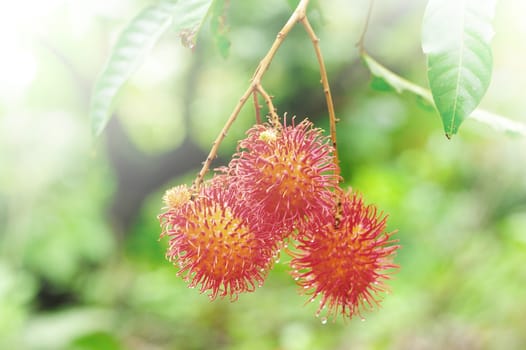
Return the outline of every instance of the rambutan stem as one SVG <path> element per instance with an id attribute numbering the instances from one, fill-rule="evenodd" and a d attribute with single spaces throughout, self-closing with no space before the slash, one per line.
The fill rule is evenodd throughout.
<path id="1" fill-rule="evenodd" d="M 335 111 L 328 79 L 324 61 L 319 44 L 319 39 L 313 29 L 307 17 L 305 15 L 301 20 L 301 22 L 309 36 L 313 44 L 314 50 L 318 61 L 321 78 L 321 84 L 322 84 L 326 100 L 329 117 L 331 139 L 334 150 L 335 175 L 339 177 L 340 173 L 339 160 L 337 146 L 336 124 L 338 120 L 335 115 Z"/>
<path id="2" fill-rule="evenodd" d="M 261 124 L 262 123 L 261 116 L 261 106 L 259 103 L 258 97 L 258 93 L 255 89 L 253 92 L 253 98 L 255 111 L 256 117 L 256 122 L 257 124 Z"/>
<path id="3" fill-rule="evenodd" d="M 364 47 L 365 42 L 365 38 L 369 25 L 370 20 L 372 15 L 372 12 L 374 4 L 374 0 L 370 0 L 367 14 L 364 26 L 361 34 L 359 40 L 356 45 L 362 55 L 365 51 L 365 45 Z"/>
<path id="4" fill-rule="evenodd" d="M 306 9 L 310 0 L 301 0 L 284 26 L 278 33 L 275 40 L 267 53 L 260 62 L 251 80 L 249 87 L 242 96 L 214 142 L 201 170 L 198 174 L 193 184 L 194 190 L 198 190 L 202 183 L 205 175 L 209 169 L 212 162 L 216 157 L 218 149 L 231 126 L 236 119 L 245 103 L 254 91 L 259 92 L 264 97 L 266 102 L 269 107 L 269 112 L 271 119 L 279 119 L 273 106 L 271 98 L 268 94 L 262 94 L 261 79 L 267 70 L 277 51 L 293 27 L 298 23 L 303 21 L 306 17 Z"/>
<path id="5" fill-rule="evenodd" d="M 270 117 L 270 122 L 274 128 L 279 128 L 281 124 L 278 116 L 276 110 L 272 101 L 272 97 L 267 93 L 260 83 L 257 87 L 257 91 L 261 94 L 265 101 L 267 105 L 269 111 Z"/>

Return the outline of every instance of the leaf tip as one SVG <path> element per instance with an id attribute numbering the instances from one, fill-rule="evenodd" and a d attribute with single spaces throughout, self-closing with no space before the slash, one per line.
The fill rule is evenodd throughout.
<path id="1" fill-rule="evenodd" d="M 101 135 L 105 128 L 107 124 L 109 117 L 109 113 L 100 111 L 92 110 L 89 115 L 90 117 L 91 129 L 91 133 L 93 138 L 97 138 Z"/>
<path id="2" fill-rule="evenodd" d="M 457 134 L 459 129 L 459 125 L 448 125 L 448 127 L 444 126 L 445 134 L 448 140 L 451 140 L 455 134 Z"/>

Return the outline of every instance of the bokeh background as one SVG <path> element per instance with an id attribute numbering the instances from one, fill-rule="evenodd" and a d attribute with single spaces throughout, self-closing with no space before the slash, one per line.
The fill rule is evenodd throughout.
<path id="1" fill-rule="evenodd" d="M 191 183 L 218 132 L 248 84 L 249 78 L 291 12 L 291 0 L 231 1 L 228 20 L 232 45 L 228 59 L 223 59 L 212 40 L 208 24 L 204 26 L 196 50 L 183 49 L 176 34 L 166 34 L 120 94 L 112 120 L 101 138 L 91 138 L 88 110 L 91 89 L 118 33 L 150 1 L 136 0 L 91 1 L 37 0 L 3 3 L 0 20 L 0 349 L 154 349 L 526 349 L 526 139 L 500 133 L 468 119 L 457 136 L 447 141 L 437 114 L 412 96 L 375 91 L 355 47 L 367 13 L 368 1 L 334 0 L 312 3 L 310 17 L 321 41 L 337 110 L 339 147 L 345 184 L 363 193 L 366 199 L 390 215 L 389 224 L 402 246 L 395 261 L 402 267 L 390 283 L 391 291 L 378 310 L 350 320 L 322 324 L 289 275 L 286 255 L 272 270 L 264 287 L 235 301 L 213 301 L 188 288 L 163 256 L 167 241 L 159 239 L 158 215 L 164 190 L 176 184 Z M 285 41 L 264 79 L 264 86 L 274 97 L 278 111 L 312 119 L 319 127 L 328 128 L 327 115 L 316 60 L 306 34 L 299 25 Z M 494 72 L 491 85 L 481 107 L 526 123 L 524 91 L 526 86 L 524 2 L 500 1 L 495 19 Z M 387 67 L 425 87 L 425 60 L 418 42 L 425 1 L 377 0 L 366 41 L 367 50 Z M 253 105 L 247 105 L 222 146 L 216 167 L 229 160 L 237 142 L 254 121 Z"/>

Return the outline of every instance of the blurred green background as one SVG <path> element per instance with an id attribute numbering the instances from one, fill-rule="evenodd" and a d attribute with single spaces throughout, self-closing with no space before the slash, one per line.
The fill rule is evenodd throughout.
<path id="1" fill-rule="evenodd" d="M 166 35 L 120 94 L 114 117 L 101 138 L 93 141 L 87 114 L 91 88 L 120 29 L 150 1 L 108 1 L 36 0 L 4 3 L 0 15 L 0 278 L 0 349 L 276 349 L 526 349 L 526 140 L 502 134 L 468 119 L 453 140 L 445 139 L 438 115 L 412 96 L 374 91 L 355 47 L 366 16 L 368 1 L 332 0 L 312 4 L 310 18 L 320 38 L 335 99 L 342 170 L 346 183 L 390 215 L 389 228 L 395 230 L 402 246 L 395 261 L 402 267 L 390 283 L 391 291 L 378 310 L 345 322 L 341 320 L 323 325 L 314 315 L 315 305 L 306 305 L 289 274 L 285 255 L 272 271 L 264 287 L 235 301 L 214 301 L 187 288 L 164 257 L 166 241 L 159 241 L 158 215 L 163 191 L 174 184 L 191 183 L 212 142 L 244 90 L 257 65 L 291 12 L 291 0 L 231 1 L 228 16 L 232 44 L 229 57 L 223 60 L 211 37 L 208 24 L 204 26 L 195 51 L 183 49 L 176 34 Z M 526 25 L 522 15 L 526 9 L 522 2 L 499 2 L 495 22 L 493 81 L 481 107 L 526 123 L 524 92 L 526 85 Z M 285 41 L 264 79 L 264 86 L 274 97 L 278 111 L 312 119 L 318 126 L 327 128 L 327 116 L 315 57 L 306 34 L 299 25 Z M 389 68 L 425 87 L 425 61 L 418 42 L 425 1 L 377 1 L 365 43 L 370 53 Z M 222 146 L 216 166 L 227 161 L 254 118 L 253 105 L 247 105 Z"/>

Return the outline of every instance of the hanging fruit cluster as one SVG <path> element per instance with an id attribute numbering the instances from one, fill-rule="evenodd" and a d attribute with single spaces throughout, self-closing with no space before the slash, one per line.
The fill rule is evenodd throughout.
<path id="1" fill-rule="evenodd" d="M 178 267 L 179 273 L 191 288 L 197 287 L 201 292 L 208 292 L 210 298 L 225 297 L 235 300 L 240 293 L 253 291 L 263 285 L 266 276 L 283 248 L 290 256 L 291 275 L 300 287 L 300 291 L 309 295 L 310 301 L 320 297 L 320 304 L 317 316 L 325 309 L 325 318 L 340 313 L 348 317 L 375 306 L 386 287 L 383 282 L 389 278 L 389 271 L 397 266 L 392 262 L 397 246 L 386 229 L 386 218 L 373 207 L 366 205 L 360 195 L 339 188 L 340 177 L 334 148 L 323 132 L 306 119 L 297 124 L 293 118 L 289 126 L 285 116 L 282 122 L 274 120 L 270 123 L 254 125 L 247 133 L 247 137 L 239 142 L 237 151 L 228 165 L 217 170 L 213 178 L 189 188 L 184 185 L 169 189 L 164 196 L 165 208 L 159 217 L 162 229 L 161 235 L 170 238 L 166 257 Z"/>

